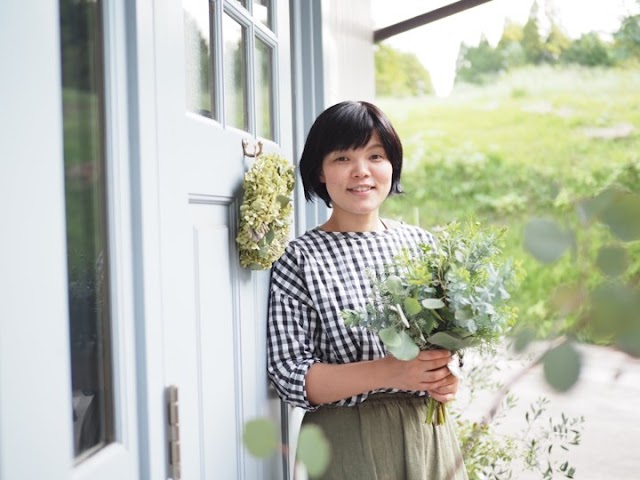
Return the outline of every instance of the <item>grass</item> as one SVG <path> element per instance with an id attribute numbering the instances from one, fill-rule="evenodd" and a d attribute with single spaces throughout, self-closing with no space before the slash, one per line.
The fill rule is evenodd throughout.
<path id="1" fill-rule="evenodd" d="M 521 322 L 534 326 L 539 335 L 545 335 L 558 325 L 561 331 L 576 318 L 558 318 L 550 301 L 557 286 L 584 281 L 589 284 L 601 277 L 599 272 L 566 256 L 551 266 L 538 265 L 521 247 L 524 226 L 531 217 L 553 217 L 575 231 L 580 241 L 588 234 L 581 230 L 573 206 L 579 198 L 594 194 L 609 183 L 617 182 L 638 193 L 640 188 L 640 70 L 537 67 L 511 72 L 484 86 L 458 85 L 449 98 L 428 97 L 407 99 L 380 98 L 376 101 L 392 120 L 405 145 L 405 168 L 402 182 L 408 194 L 392 198 L 384 205 L 383 214 L 429 228 L 455 218 L 473 216 L 485 221 L 506 224 L 510 227 L 505 253 L 520 259 L 528 274 L 514 299 L 521 312 Z M 591 263 L 600 245 L 613 242 L 604 229 L 595 229 L 583 257 Z M 627 275 L 638 275 L 640 259 L 635 255 Z"/>

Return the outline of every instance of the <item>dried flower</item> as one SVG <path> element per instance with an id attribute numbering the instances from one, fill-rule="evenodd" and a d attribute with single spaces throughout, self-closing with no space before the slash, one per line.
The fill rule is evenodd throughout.
<path id="1" fill-rule="evenodd" d="M 292 211 L 292 194 L 295 181 L 293 165 L 281 156 L 276 154 L 262 154 L 256 161 L 249 171 L 245 173 L 243 185 L 244 197 L 240 210 L 240 223 L 236 242 L 239 248 L 241 266 L 256 270 L 269 269 L 273 263 L 282 255 L 289 240 L 289 232 L 290 218 Z"/>

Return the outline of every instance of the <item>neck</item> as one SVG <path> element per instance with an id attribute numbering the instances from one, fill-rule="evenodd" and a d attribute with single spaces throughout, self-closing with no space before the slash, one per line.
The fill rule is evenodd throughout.
<path id="1" fill-rule="evenodd" d="M 386 227 L 378 215 L 349 216 L 349 218 L 335 214 L 335 211 L 326 223 L 321 226 L 321 229 L 326 231 L 341 232 L 371 232 L 384 231 Z"/>

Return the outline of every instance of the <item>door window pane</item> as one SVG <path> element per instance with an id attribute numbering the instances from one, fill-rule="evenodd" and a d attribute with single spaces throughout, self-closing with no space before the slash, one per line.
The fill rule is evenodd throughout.
<path id="1" fill-rule="evenodd" d="M 86 454 L 113 440 L 113 408 L 110 339 L 108 248 L 106 237 L 104 132 L 103 128 L 104 106 L 101 0 L 82 1 L 60 0 L 60 13 L 62 66 L 64 147 L 70 337 L 75 455 Z"/>
<path id="2" fill-rule="evenodd" d="M 225 13 L 223 20 L 223 43 L 224 77 L 225 124 L 244 130 L 248 130 L 247 100 L 246 61 L 245 47 L 246 29 Z"/>
<path id="3" fill-rule="evenodd" d="M 256 49 L 255 54 L 255 73 L 256 83 L 255 87 L 256 107 L 256 115 L 257 135 L 269 139 L 273 139 L 272 113 L 273 97 L 272 68 L 273 56 L 272 49 L 258 38 L 256 38 L 255 45 Z"/>
<path id="4" fill-rule="evenodd" d="M 255 18 L 269 28 L 273 29 L 271 22 L 272 15 L 271 14 L 271 0 L 253 0 L 253 14 Z"/>
<path id="5" fill-rule="evenodd" d="M 184 18 L 185 52 L 186 107 L 188 111 L 194 112 L 207 117 L 214 118 L 215 109 L 213 104 L 212 85 L 210 26 L 211 19 L 210 4 L 207 0 L 183 0 Z"/>

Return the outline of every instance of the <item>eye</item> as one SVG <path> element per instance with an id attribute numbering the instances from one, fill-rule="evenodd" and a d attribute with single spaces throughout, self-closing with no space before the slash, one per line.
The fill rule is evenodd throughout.
<path id="1" fill-rule="evenodd" d="M 385 160 L 385 155 L 377 153 L 370 155 L 370 159 L 374 161 L 378 161 Z"/>
<path id="2" fill-rule="evenodd" d="M 349 158 L 345 156 L 339 156 L 334 159 L 337 162 L 344 162 L 349 160 Z"/>

